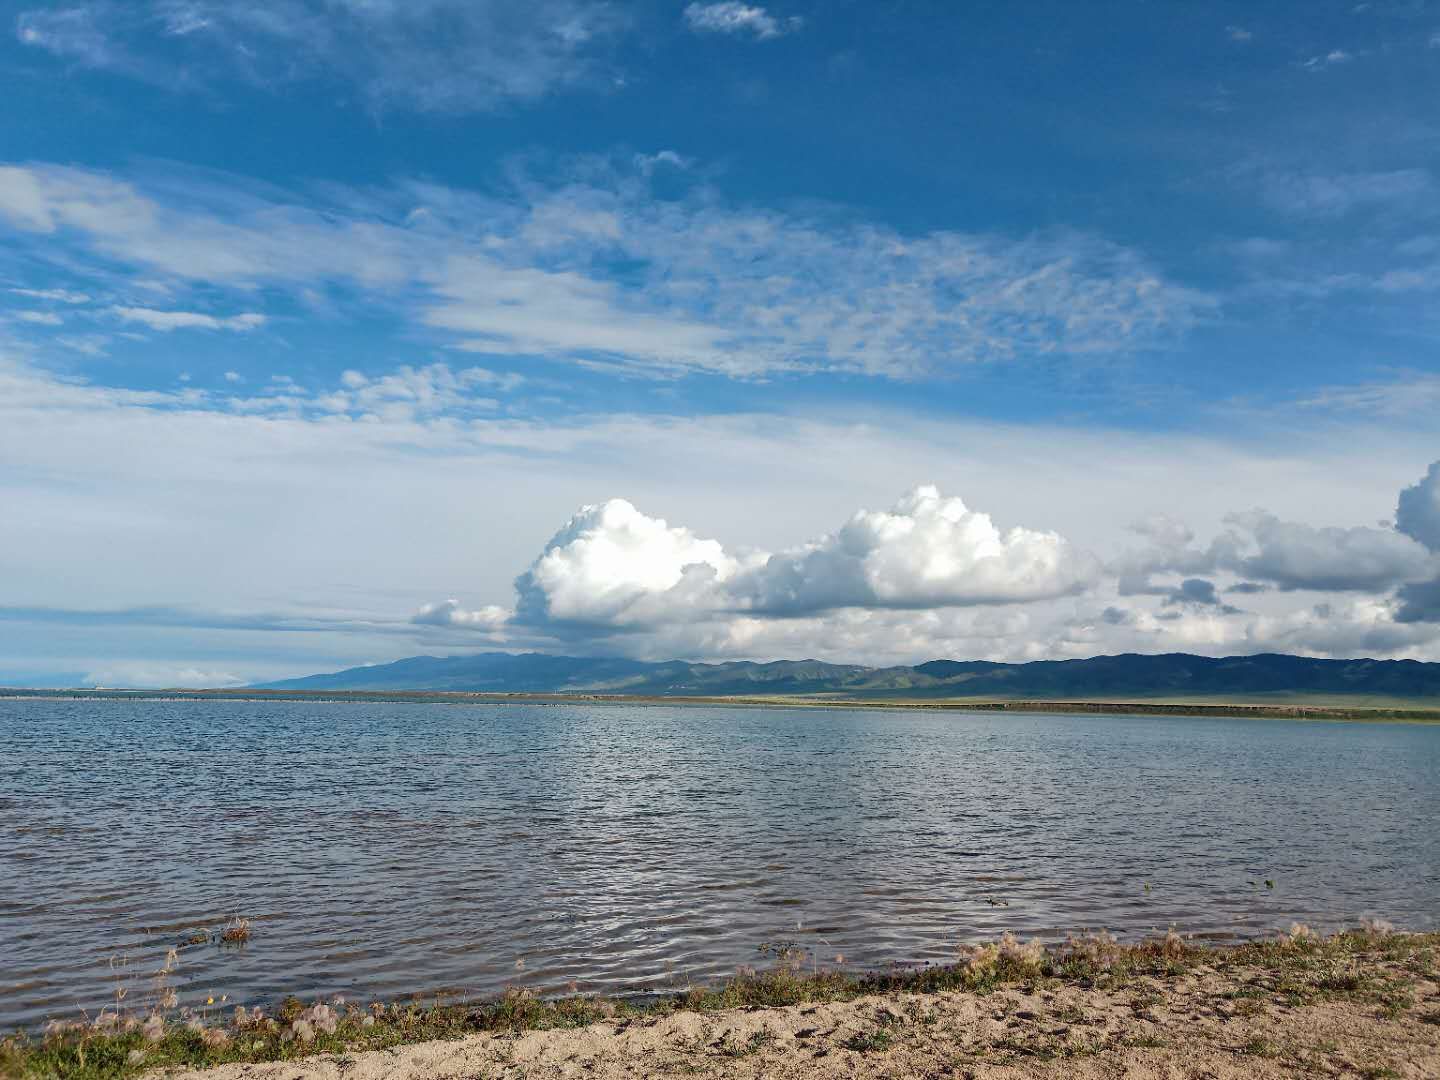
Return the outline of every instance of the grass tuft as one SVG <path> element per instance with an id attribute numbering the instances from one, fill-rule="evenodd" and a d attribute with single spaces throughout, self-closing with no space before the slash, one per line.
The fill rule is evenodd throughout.
<path id="1" fill-rule="evenodd" d="M 884 1053 L 893 1047 L 896 1037 L 892 1029 L 882 1027 L 871 1031 L 857 1033 L 846 1039 L 842 1045 L 847 1049 L 859 1053 Z"/>

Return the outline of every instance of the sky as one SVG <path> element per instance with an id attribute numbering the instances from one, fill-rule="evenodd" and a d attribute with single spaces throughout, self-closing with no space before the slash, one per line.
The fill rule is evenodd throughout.
<path id="1" fill-rule="evenodd" d="M 1440 659 L 1440 2 L 921 2 L 917 0 L 631 0 L 0 0 L 0 685 L 236 685 L 401 658 L 497 650 L 695 660 L 811 658 L 860 663 L 1068 658 L 1128 651 Z"/>

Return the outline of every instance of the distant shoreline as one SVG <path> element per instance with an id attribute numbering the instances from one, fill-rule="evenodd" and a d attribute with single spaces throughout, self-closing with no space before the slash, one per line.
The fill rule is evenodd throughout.
<path id="1" fill-rule="evenodd" d="M 772 708 L 878 709 L 983 712 L 1148 715 L 1367 722 L 1440 723 L 1440 704 L 1369 706 L 1156 700 L 932 699 L 856 698 L 746 695 L 732 696 L 639 695 L 548 692 L 413 691 L 216 689 L 33 689 L 0 687 L 0 700 L 175 700 L 368 702 L 547 705 L 738 706 Z"/>

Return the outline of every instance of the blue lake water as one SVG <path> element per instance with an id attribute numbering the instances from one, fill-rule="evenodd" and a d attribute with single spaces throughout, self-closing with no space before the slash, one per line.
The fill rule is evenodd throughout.
<path id="1" fill-rule="evenodd" d="M 106 1000 L 114 975 L 143 980 L 171 946 L 236 914 L 252 919 L 253 937 L 244 947 L 186 946 L 177 972 L 182 1005 L 225 993 L 233 1004 L 296 995 L 394 998 L 416 992 L 485 995 L 515 984 L 542 990 L 649 991 L 721 978 L 763 960 L 760 945 L 798 941 L 821 964 L 865 968 L 949 961 L 957 944 L 1011 931 L 1053 939 L 1086 927 L 1133 937 L 1168 928 L 1223 939 L 1269 933 L 1298 920 L 1323 929 L 1377 916 L 1414 929 L 1434 928 L 1440 891 L 1440 727 L 1158 717 L 702 707 L 552 706 L 297 702 L 0 700 L 0 1029 L 65 1015 Z"/>

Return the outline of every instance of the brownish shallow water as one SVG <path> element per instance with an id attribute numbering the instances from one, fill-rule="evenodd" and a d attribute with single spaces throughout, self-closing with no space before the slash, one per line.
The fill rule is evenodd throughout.
<path id="1" fill-rule="evenodd" d="M 947 961 L 956 943 L 1010 931 L 1053 938 L 1086 927 L 1137 935 L 1171 926 L 1221 939 L 1263 933 L 1299 920 L 1326 928 L 1376 915 L 1419 930 L 1434 927 L 1440 879 L 1440 728 L 1244 720 L 701 707 L 501 706 L 381 703 L 0 701 L 0 1028 L 37 1022 L 105 999 L 115 957 L 143 981 L 171 946 L 238 913 L 254 920 L 244 948 L 184 947 L 178 974 L 183 1004 L 226 993 L 233 1004 L 295 994 L 393 997 L 417 991 L 483 995 L 517 983 L 544 990 L 646 991 L 724 977 L 772 942 L 797 942 L 822 961 L 862 967 Z"/>

